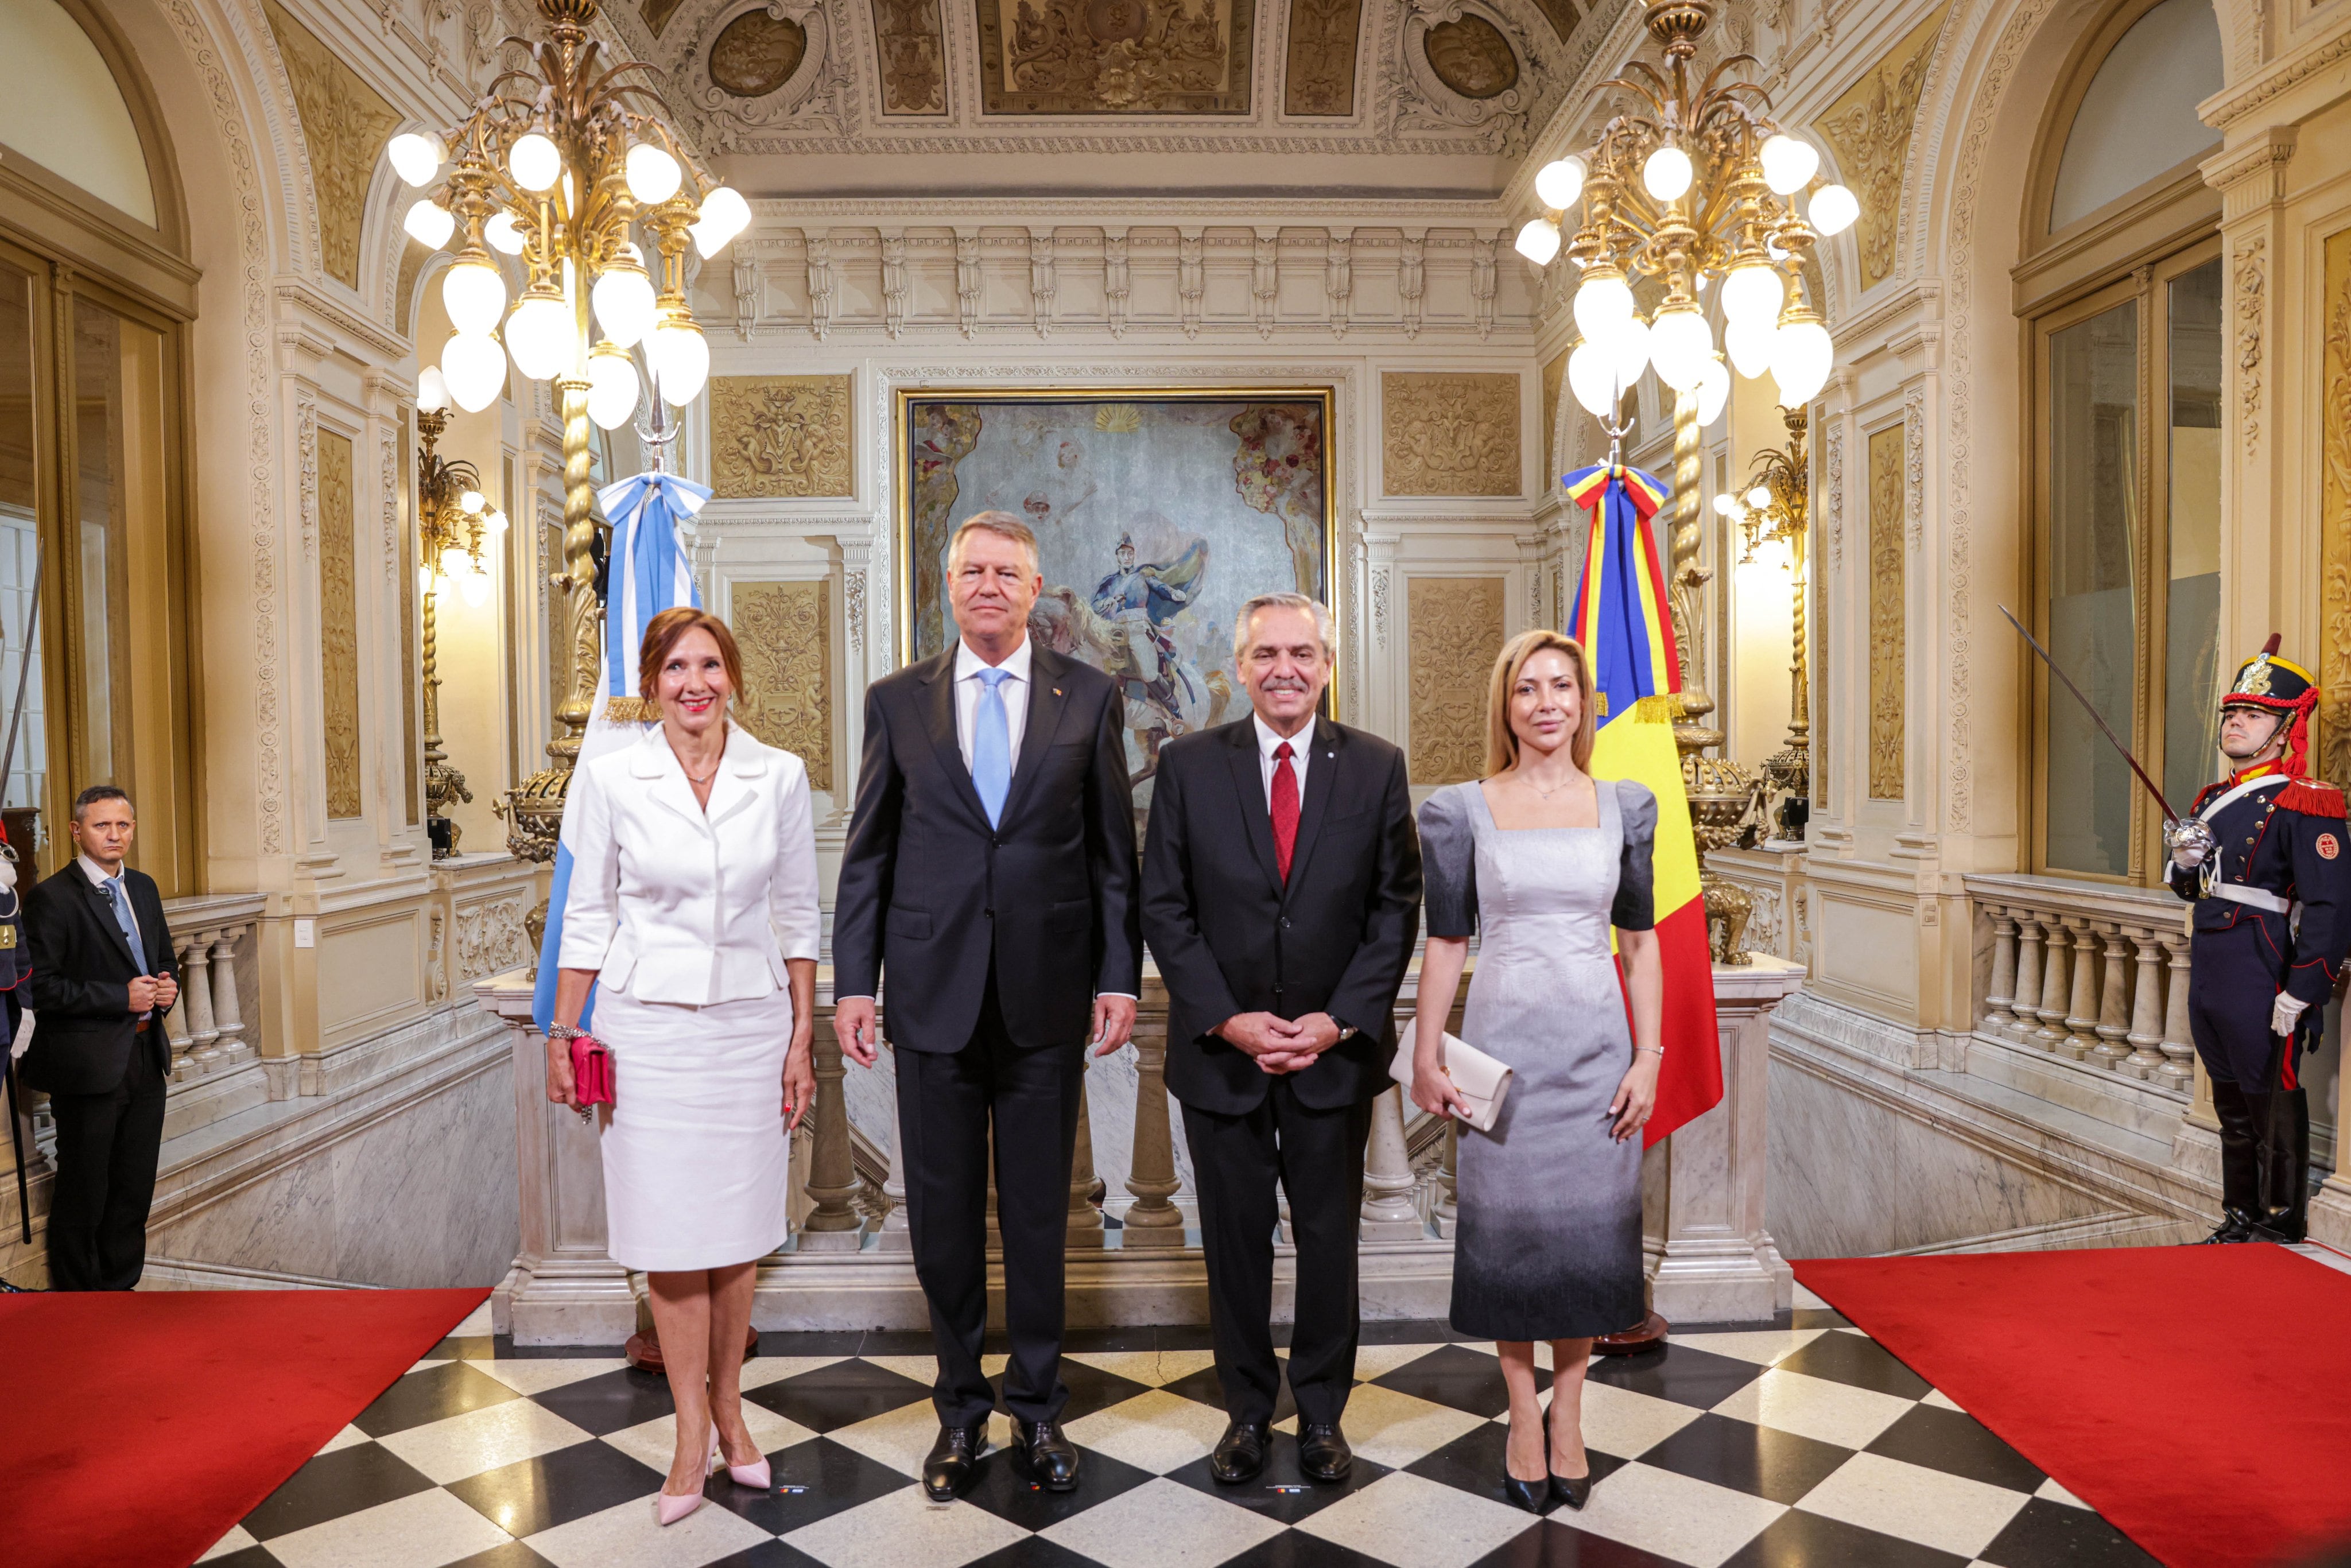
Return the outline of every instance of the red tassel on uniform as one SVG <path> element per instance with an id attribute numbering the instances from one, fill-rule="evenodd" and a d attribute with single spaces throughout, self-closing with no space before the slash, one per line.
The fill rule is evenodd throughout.
<path id="1" fill-rule="evenodd" d="M 2294 779 L 2274 799 L 2273 804 L 2286 810 L 2311 816 L 2341 819 L 2346 816 L 2346 801 L 2343 792 L 2334 785 L 2319 780 Z"/>

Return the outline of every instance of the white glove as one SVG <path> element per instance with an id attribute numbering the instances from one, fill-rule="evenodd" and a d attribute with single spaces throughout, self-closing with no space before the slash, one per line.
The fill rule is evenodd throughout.
<path id="1" fill-rule="evenodd" d="M 2271 1021 L 2271 1033 L 2290 1038 L 2293 1034 L 2298 1019 L 2309 1004 L 2281 991 L 2274 999 Z"/>
<path id="2" fill-rule="evenodd" d="M 2216 844 L 2216 839 L 2209 825 L 2198 819 L 2190 818 L 2167 823 L 2164 830 L 2164 839 L 2169 849 L 2173 863 L 2183 869 L 2193 869 L 2200 865 Z"/>
<path id="3" fill-rule="evenodd" d="M 36 1016 L 32 1009 L 26 1009 L 21 1012 L 16 1032 L 10 1047 L 11 1059 L 20 1059 L 28 1049 L 35 1027 Z"/>

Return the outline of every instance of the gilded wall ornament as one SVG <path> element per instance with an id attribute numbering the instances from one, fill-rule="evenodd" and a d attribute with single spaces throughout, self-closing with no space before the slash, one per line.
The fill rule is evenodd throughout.
<path id="1" fill-rule="evenodd" d="M 1481 778 L 1484 772 L 1487 690 L 1494 660 L 1504 639 L 1504 578 L 1415 577 L 1406 581 L 1410 665 L 1408 692 L 1409 776 L 1416 785 L 1442 785 Z"/>
<path id="2" fill-rule="evenodd" d="M 355 290 L 359 286 L 359 256 L 367 192 L 385 140 L 403 118 L 361 77 L 275 0 L 265 0 L 266 15 L 287 71 L 308 152 L 319 230 L 322 265 L 327 273 Z"/>
<path id="3" fill-rule="evenodd" d="M 729 94 L 745 99 L 761 98 L 785 85 L 808 54 L 808 31 L 792 18 L 772 16 L 763 9 L 754 9 L 734 18 L 722 28 L 710 47 L 706 65 L 713 83 Z"/>
<path id="4" fill-rule="evenodd" d="M 1867 445 L 1869 498 L 1867 616 L 1869 643 L 1868 684 L 1868 796 L 1876 800 L 1901 800 L 1904 795 L 1906 632 L 1905 597 L 1906 425 L 1898 423 L 1870 434 Z"/>
<path id="5" fill-rule="evenodd" d="M 2351 228 L 2328 235 L 2325 243 L 2323 298 L 2327 301 L 2323 346 L 2321 543 L 2322 598 L 2321 649 L 2317 672 L 2323 695 L 2318 725 L 2318 773 L 2339 785 L 2351 780 Z"/>
<path id="6" fill-rule="evenodd" d="M 1183 114 L 1244 115 L 1249 112 L 1256 0 L 977 0 L 984 111 L 992 115 Z"/>
<path id="7" fill-rule="evenodd" d="M 1520 378 L 1513 372 L 1384 372 L 1381 384 L 1384 413 L 1383 489 L 1389 496 L 1483 497 L 1517 496 L 1521 490 Z"/>
<path id="8" fill-rule="evenodd" d="M 1445 86 L 1464 98 L 1480 100 L 1498 97 L 1516 85 L 1520 75 L 1519 62 L 1508 41 L 1491 23 L 1474 13 L 1465 13 L 1460 18 L 1428 27 L 1422 45 L 1431 68 Z"/>
<path id="9" fill-rule="evenodd" d="M 761 741 L 798 755 L 806 766 L 812 789 L 829 791 L 834 788 L 829 587 L 825 581 L 736 582 L 730 588 L 730 622 L 742 648 L 746 689 L 736 709 L 747 729 Z"/>
<path id="10" fill-rule="evenodd" d="M 1347 116 L 1353 113 L 1362 0 L 1291 0 L 1289 21 L 1283 111 L 1291 116 Z"/>
<path id="11" fill-rule="evenodd" d="M 1846 183 L 1860 199 L 1861 215 L 1855 228 L 1862 287 L 1866 290 L 1893 273 L 1901 223 L 1901 198 L 1907 155 L 1923 87 L 1948 7 L 1938 6 L 1838 99 L 1817 124 L 1835 152 Z"/>
<path id="12" fill-rule="evenodd" d="M 318 434 L 319 593 L 327 815 L 339 819 L 358 818 L 365 813 L 360 749 L 360 709 L 353 444 L 349 436 L 323 429 Z"/>
<path id="13" fill-rule="evenodd" d="M 884 114 L 937 114 L 946 112 L 944 47 L 940 0 L 871 0 Z"/>
<path id="14" fill-rule="evenodd" d="M 714 490 L 719 498 L 838 497 L 852 495 L 850 375 L 713 377 L 710 403 Z"/>

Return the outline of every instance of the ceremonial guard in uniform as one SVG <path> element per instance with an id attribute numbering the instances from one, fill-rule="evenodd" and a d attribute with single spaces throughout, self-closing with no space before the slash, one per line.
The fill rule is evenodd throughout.
<path id="1" fill-rule="evenodd" d="M 2167 879 L 2177 894 L 2196 904 L 2190 948 L 2189 1007 L 2192 1040 L 2209 1074 L 2221 1137 L 2224 1216 L 2210 1242 L 2300 1241 L 2305 1233 L 2309 1109 L 2295 1070 L 2301 1051 L 2314 1048 L 2351 930 L 2351 833 L 2346 833 L 2345 797 L 2335 786 L 2305 777 L 2308 721 L 2320 695 L 2309 672 L 2274 656 L 2280 640 L 2273 634 L 2262 653 L 2242 665 L 2220 705 L 2220 749 L 2233 771 L 2199 794 L 2191 814 L 2166 826 Z"/>

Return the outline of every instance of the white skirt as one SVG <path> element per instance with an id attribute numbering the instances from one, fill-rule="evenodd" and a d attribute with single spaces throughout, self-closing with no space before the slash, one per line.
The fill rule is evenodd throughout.
<path id="1" fill-rule="evenodd" d="M 593 1033 L 612 1051 L 615 1102 L 601 1139 L 610 1256 L 632 1270 L 671 1271 L 721 1267 L 756 1260 L 778 1249 L 788 1234 L 789 1134 L 782 1111 L 782 1071 L 793 1022 L 789 991 L 779 988 L 764 997 L 704 1006 L 645 1002 L 600 988 L 592 1017 Z"/>

